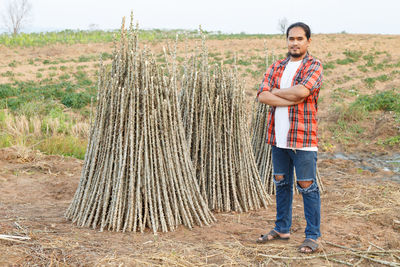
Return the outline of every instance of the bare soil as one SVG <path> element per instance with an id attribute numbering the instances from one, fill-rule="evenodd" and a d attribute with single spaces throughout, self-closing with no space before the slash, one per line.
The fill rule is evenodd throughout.
<path id="1" fill-rule="evenodd" d="M 301 195 L 296 195 L 294 200 L 292 236 L 289 242 L 274 242 L 263 245 L 255 245 L 256 238 L 273 228 L 275 212 L 273 203 L 265 210 L 242 213 L 216 213 L 217 223 L 207 227 L 196 227 L 191 230 L 181 226 L 176 232 L 155 234 L 151 232 L 131 233 L 100 232 L 95 229 L 79 228 L 63 216 L 78 186 L 83 161 L 71 158 L 45 155 L 19 147 L 0 149 L 0 234 L 30 236 L 30 240 L 19 242 L 0 239 L 0 266 L 91 266 L 96 265 L 161 266 L 191 266 L 252 265 L 335 266 L 341 264 L 337 260 L 362 266 L 377 266 L 379 259 L 400 264 L 400 185 L 396 173 L 379 170 L 372 172 L 361 169 L 353 161 L 326 157 L 320 159 L 318 165 L 325 188 L 322 198 L 322 237 L 320 241 L 321 252 L 305 260 L 297 251 L 297 246 L 303 241 L 305 224 Z M 320 125 L 320 152 L 346 152 L 373 156 L 399 154 L 399 145 L 392 147 L 382 146 L 379 141 L 398 134 L 398 125 L 392 112 L 374 112 L 360 124 L 365 130 L 346 143 L 336 138 L 331 130 L 337 120 L 336 106 L 354 101 L 359 94 L 368 94 L 388 89 L 399 88 L 400 80 L 399 74 L 392 75 L 388 81 L 383 82 L 377 81 L 373 89 L 366 86 L 363 79 L 389 73 L 400 68 L 380 69 L 364 73 L 357 67 L 366 64 L 365 60 L 361 59 L 354 64 L 341 65 L 336 64 L 334 69 L 326 70 L 324 87 L 320 93 L 319 113 Z M 71 46 L 63 45 L 29 48 L 8 48 L 0 46 L 0 74 L 10 71 L 15 76 L 0 75 L 1 83 L 20 81 L 39 81 L 37 73 L 41 73 L 44 79 L 52 75 L 73 74 L 80 67 L 95 80 L 98 61 L 82 62 L 76 60 L 82 55 L 98 55 L 104 52 L 112 53 L 112 44 L 81 44 Z M 395 64 L 400 61 L 399 36 L 330 34 L 332 35 L 314 35 L 310 52 L 324 63 L 344 59 L 344 51 L 363 51 L 363 55 L 374 54 L 376 64 L 381 63 Z M 227 59 L 226 52 L 237 53 L 239 59 L 249 60 L 253 57 L 264 57 L 264 40 L 257 39 L 239 40 L 213 40 L 206 42 L 210 52 L 219 53 L 218 58 Z M 239 66 L 250 109 L 254 99 L 257 85 L 262 80 L 262 71 L 259 76 L 245 75 L 247 66 Z M 269 53 L 277 58 L 286 53 L 284 37 L 265 40 Z M 162 52 L 162 45 L 158 43 L 147 44 L 156 54 Z M 351 88 L 357 89 L 357 94 L 336 96 Z M 184 44 L 179 44 L 179 56 L 184 56 Z M 43 64 L 44 60 L 64 62 L 55 64 Z M 256 72 L 256 61 L 247 67 Z M 189 43 L 189 51 L 194 49 L 196 42 Z M 367 254 L 366 250 L 382 252 L 379 254 Z M 362 252 L 371 259 L 360 258 Z"/>
<path id="2" fill-rule="evenodd" d="M 303 241 L 305 224 L 301 195 L 296 195 L 293 206 L 293 223 L 291 241 L 278 241 L 263 245 L 255 245 L 255 239 L 273 227 L 275 213 L 274 204 L 263 210 L 239 214 L 235 213 L 216 213 L 217 222 L 209 227 L 196 227 L 192 230 L 182 227 L 173 232 L 155 235 L 151 232 L 133 233 L 100 232 L 95 229 L 80 228 L 64 218 L 64 214 L 78 185 L 83 161 L 59 156 L 47 156 L 34 151 L 27 151 L 21 148 L 14 147 L 0 150 L 0 234 L 30 236 L 30 240 L 19 242 L 0 240 L 0 265 L 25 266 L 37 265 L 42 266 L 56 265 L 61 266 L 125 265 L 132 266 L 186 266 L 257 265 L 261 264 L 301 266 L 307 264 L 314 266 L 325 266 L 338 264 L 322 256 L 338 253 L 334 258 L 354 264 L 361 259 L 357 256 L 348 254 L 350 250 L 333 246 L 332 243 L 350 248 L 357 251 L 376 250 L 392 251 L 392 256 L 385 254 L 374 258 L 400 263 L 400 184 L 390 180 L 394 173 L 381 171 L 373 173 L 358 169 L 352 161 L 337 159 L 323 159 L 318 162 L 325 189 L 322 195 L 322 237 L 320 241 L 321 248 L 317 258 L 305 260 L 296 259 L 303 256 L 295 249 Z M 364 259 L 359 265 L 378 264 Z M 291 258 L 289 259 L 273 259 L 265 255 Z"/>

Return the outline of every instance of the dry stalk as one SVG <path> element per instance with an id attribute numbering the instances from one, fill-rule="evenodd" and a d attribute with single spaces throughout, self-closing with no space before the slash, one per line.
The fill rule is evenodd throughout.
<path id="1" fill-rule="evenodd" d="M 208 54 L 204 36 L 202 37 L 201 54 L 196 54 L 185 62 L 179 102 L 187 142 L 190 149 L 190 154 L 195 170 L 200 190 L 204 198 L 208 200 L 208 205 L 211 210 L 218 211 L 235 211 L 239 212 L 258 209 L 266 207 L 270 200 L 263 187 L 258 172 L 251 146 L 244 107 L 244 92 L 238 81 L 238 75 L 235 68 L 231 69 L 218 65 L 210 66 L 208 62 Z"/>
<path id="2" fill-rule="evenodd" d="M 160 67 L 146 48 L 139 48 L 138 35 L 138 27 L 134 28 L 132 21 L 128 31 L 122 24 L 120 40 L 114 51 L 111 71 L 107 72 L 102 64 L 99 75 L 97 109 L 91 127 L 89 140 L 83 168 L 80 183 L 70 206 L 66 212 L 66 217 L 78 225 L 115 231 L 143 231 L 147 228 L 155 233 L 160 231 L 165 232 L 173 230 L 181 223 L 191 229 L 194 225 L 208 225 L 215 220 L 200 192 L 188 150 L 177 97 L 176 67 L 172 73 Z"/>

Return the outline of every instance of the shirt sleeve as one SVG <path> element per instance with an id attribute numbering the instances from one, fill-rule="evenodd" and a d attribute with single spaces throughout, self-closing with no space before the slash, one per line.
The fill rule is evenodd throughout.
<path id="1" fill-rule="evenodd" d="M 305 73 L 302 80 L 299 84 L 305 85 L 304 86 L 308 89 L 309 89 L 311 94 L 313 94 L 314 90 L 320 88 L 322 83 L 323 73 L 323 68 L 321 62 L 317 60 L 315 60 L 315 61 L 311 63 L 309 67 L 305 70 Z"/>
<path id="2" fill-rule="evenodd" d="M 273 76 L 274 72 L 275 64 L 272 64 L 267 70 L 267 72 L 266 72 L 263 80 L 257 93 L 257 98 L 261 92 L 266 91 L 271 91 L 272 88 L 274 84 L 273 80 Z"/>

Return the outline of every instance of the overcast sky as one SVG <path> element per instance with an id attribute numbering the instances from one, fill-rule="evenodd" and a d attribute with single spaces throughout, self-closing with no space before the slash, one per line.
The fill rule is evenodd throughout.
<path id="1" fill-rule="evenodd" d="M 123 16 L 129 16 L 132 9 L 135 21 L 139 21 L 141 29 L 197 29 L 200 24 L 206 31 L 220 31 L 228 33 L 262 33 L 269 34 L 278 33 L 278 20 L 285 17 L 290 23 L 300 21 L 309 24 L 313 33 L 335 33 L 345 31 L 349 33 L 367 33 L 400 34 L 400 0 L 302 0 L 298 1 L 288 0 L 200 0 L 196 1 L 188 0 L 29 0 L 32 6 L 32 13 L 29 25 L 24 28 L 24 32 L 70 29 L 89 29 L 89 25 L 97 25 L 97 29 L 115 29 L 119 28 Z M 0 0 L 0 12 L 4 13 L 7 0 Z"/>

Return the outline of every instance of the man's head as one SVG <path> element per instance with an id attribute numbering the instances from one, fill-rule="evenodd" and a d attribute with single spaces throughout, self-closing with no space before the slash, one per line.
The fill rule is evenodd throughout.
<path id="1" fill-rule="evenodd" d="M 288 54 L 294 61 L 302 59 L 306 54 L 309 46 L 311 42 L 311 31 L 308 25 L 301 22 L 297 22 L 289 26 L 286 33 L 287 36 Z"/>

